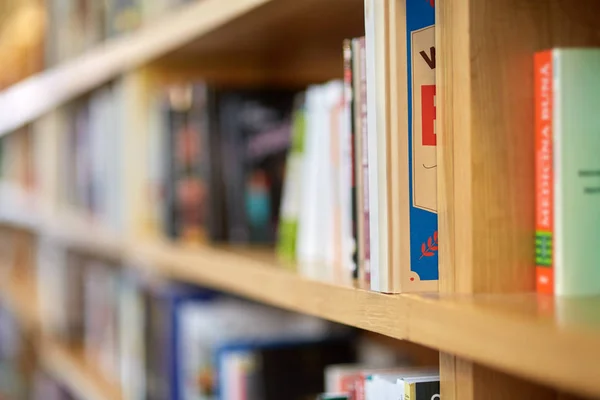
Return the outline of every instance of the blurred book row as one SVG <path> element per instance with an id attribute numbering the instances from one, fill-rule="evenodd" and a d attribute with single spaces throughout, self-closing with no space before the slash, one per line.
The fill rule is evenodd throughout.
<path id="1" fill-rule="evenodd" d="M 88 50 L 99 47 L 105 41 L 133 31 L 146 24 L 154 22 L 166 13 L 195 0 L 3 0 L 0 4 L 0 55 L 4 65 L 0 73 L 0 90 L 46 68 L 52 67 L 79 55 Z"/>
<path id="2" fill-rule="evenodd" d="M 401 348 L 395 349 L 354 329 L 311 317 L 274 308 L 203 288 L 163 280 L 122 267 L 117 262 L 67 250 L 46 239 L 39 239 L 32 248 L 20 246 L 17 237 L 2 235 L 13 248 L 11 261 L 4 253 L 1 272 L 4 278 L 12 276 L 28 277 L 36 282 L 42 337 L 50 337 L 71 349 L 81 349 L 82 359 L 110 383 L 121 388 L 123 399 L 226 399 L 314 399 L 323 392 L 349 399 L 381 399 L 381 395 L 374 391 L 381 378 L 393 387 L 404 383 L 410 393 L 411 379 L 430 383 L 430 389 L 439 395 L 439 376 L 436 368 L 419 367 L 423 362 Z M 0 308 L 0 393 L 15 399 L 61 399 L 78 398 L 48 376 L 36 364 L 35 345 L 8 309 Z"/>
<path id="3" fill-rule="evenodd" d="M 99 224 L 122 237 L 140 236 L 166 237 L 185 243 L 223 242 L 238 245 L 257 244 L 274 246 L 284 264 L 310 278 L 360 286 L 387 293 L 436 290 L 438 278 L 435 137 L 435 88 L 434 9 L 429 2 L 407 2 L 407 29 L 416 30 L 406 45 L 413 48 L 412 70 L 405 70 L 407 80 L 422 90 L 399 92 L 395 101 L 387 92 L 389 84 L 380 68 L 388 62 L 391 50 L 381 34 L 389 29 L 383 8 L 375 3 L 365 8 L 366 37 L 340 42 L 341 79 L 304 88 L 240 87 L 169 75 L 150 69 L 126 75 L 46 115 L 37 122 L 0 140 L 0 178 L 6 188 L 33 192 L 49 215 L 75 214 Z M 128 1 L 67 6 L 58 1 L 53 5 L 63 13 L 81 11 L 77 21 L 96 20 L 91 14 L 120 11 L 127 22 L 150 6 Z M 386 116 L 399 100 L 413 105 L 413 112 L 397 117 L 409 126 L 392 129 Z M 65 35 L 85 43 L 100 34 Z M 95 33 L 93 24 L 81 25 Z M 59 28 L 71 29 L 69 24 L 59 24 Z"/>
<path id="4" fill-rule="evenodd" d="M 48 67 L 69 59 L 97 46 L 107 40 L 131 32 L 145 24 L 153 22 L 165 13 L 174 9 L 182 4 L 191 2 L 195 0 L 45 0 L 48 23 L 46 31 L 46 63 Z"/>

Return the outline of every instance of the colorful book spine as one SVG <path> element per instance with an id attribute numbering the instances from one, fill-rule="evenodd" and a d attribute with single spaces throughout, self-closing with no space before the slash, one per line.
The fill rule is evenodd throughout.
<path id="1" fill-rule="evenodd" d="M 595 295 L 600 293 L 600 272 L 594 250 L 600 245 L 600 201 L 600 160 L 597 153 L 600 148 L 600 120 L 597 116 L 597 105 L 600 101 L 600 49 L 555 49 L 535 54 L 535 64 L 536 206 L 536 249 L 537 289 L 539 293 L 565 295 Z"/>
<path id="2" fill-rule="evenodd" d="M 406 22 L 408 97 L 408 137 L 409 203 L 410 239 L 410 257 L 404 265 L 410 265 L 410 271 L 402 277 L 401 291 L 424 291 L 437 290 L 438 276 L 438 247 L 437 188 L 436 134 L 435 71 L 436 64 L 435 51 L 435 10 L 433 1 L 417 0 L 406 0 Z"/>

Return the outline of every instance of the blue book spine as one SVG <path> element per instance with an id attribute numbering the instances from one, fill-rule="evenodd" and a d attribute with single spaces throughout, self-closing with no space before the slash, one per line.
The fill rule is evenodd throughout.
<path id="1" fill-rule="evenodd" d="M 434 0 L 406 0 L 407 58 L 409 121 L 408 147 L 409 151 L 409 195 L 411 280 L 430 281 L 438 281 L 438 234 L 437 205 L 437 175 L 435 117 L 436 113 L 435 104 L 435 15 Z"/>

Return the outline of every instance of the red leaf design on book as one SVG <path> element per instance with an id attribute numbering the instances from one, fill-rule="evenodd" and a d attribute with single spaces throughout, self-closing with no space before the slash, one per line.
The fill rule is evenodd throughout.
<path id="1" fill-rule="evenodd" d="M 435 255 L 435 253 L 438 249 L 438 243 L 437 239 L 438 237 L 438 233 L 436 230 L 431 238 L 429 236 L 426 242 L 422 243 L 421 248 L 421 257 L 418 259 L 422 259 L 424 257 L 430 257 Z"/>

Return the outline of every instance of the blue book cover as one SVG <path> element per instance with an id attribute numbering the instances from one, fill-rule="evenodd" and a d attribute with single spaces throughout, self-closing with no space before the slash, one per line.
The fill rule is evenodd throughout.
<path id="1" fill-rule="evenodd" d="M 438 278 L 438 230 L 437 207 L 437 183 L 436 138 L 435 121 L 436 117 L 435 94 L 435 15 L 434 0 L 406 0 L 407 60 L 409 123 L 408 145 L 409 179 L 410 255 L 410 284 L 421 282 L 421 287 L 430 288 L 424 285 L 424 280 L 435 285 Z"/>
<path id="2" fill-rule="evenodd" d="M 148 380 L 148 398 L 157 400 L 166 398 L 175 399 L 181 398 L 178 385 L 180 371 L 178 367 L 181 363 L 181 355 L 178 351 L 181 325 L 177 315 L 177 310 L 187 303 L 203 303 L 210 304 L 221 296 L 213 291 L 183 284 L 167 283 L 160 283 L 149 287 L 146 317 L 147 322 L 146 357 Z"/>

